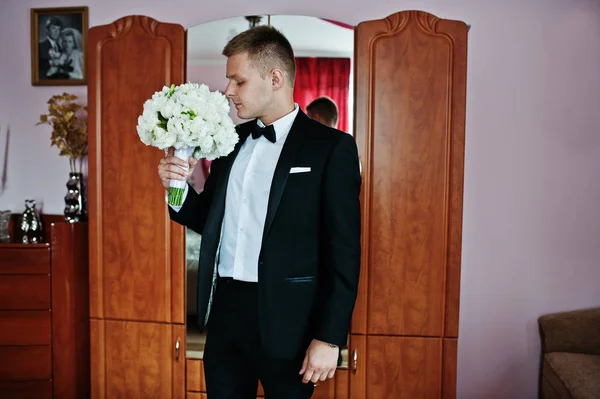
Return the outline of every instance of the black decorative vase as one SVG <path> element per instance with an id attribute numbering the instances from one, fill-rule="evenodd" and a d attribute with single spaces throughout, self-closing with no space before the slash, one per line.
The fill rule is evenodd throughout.
<path id="1" fill-rule="evenodd" d="M 67 185 L 68 191 L 65 197 L 65 206 L 64 213 L 66 221 L 71 223 L 87 221 L 86 209 L 84 196 L 83 177 L 82 173 L 70 173 Z"/>
<path id="2" fill-rule="evenodd" d="M 24 244 L 35 244 L 43 242 L 43 236 L 42 223 L 36 208 L 36 200 L 25 200 L 25 206 L 26 208 L 24 212 L 20 217 L 18 223 L 18 229 L 20 242 Z"/>

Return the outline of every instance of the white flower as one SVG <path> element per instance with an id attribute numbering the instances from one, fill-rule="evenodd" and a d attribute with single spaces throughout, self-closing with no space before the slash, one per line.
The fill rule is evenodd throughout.
<path id="1" fill-rule="evenodd" d="M 138 136 L 139 135 L 142 142 L 146 145 L 151 145 L 153 142 L 152 136 L 152 132 L 144 127 L 143 127 L 139 125 L 137 127 Z"/>
<path id="2" fill-rule="evenodd" d="M 167 119 L 171 118 L 174 114 L 176 110 L 177 106 L 176 105 L 173 101 L 169 99 L 169 100 L 163 103 L 159 110 L 160 113 L 163 118 Z"/>
<path id="3" fill-rule="evenodd" d="M 195 148 L 194 154 L 195 158 L 206 158 L 210 160 L 227 155 L 232 151 L 239 139 L 233 122 L 229 116 L 230 108 L 229 102 L 225 96 L 219 92 L 211 92 L 205 84 L 187 83 L 176 87 L 164 87 L 143 104 L 143 113 L 139 117 L 136 129 L 143 144 L 157 147 L 164 150 L 170 147 L 181 148 Z"/>
<path id="4" fill-rule="evenodd" d="M 153 130 L 152 135 L 153 133 L 153 143 L 152 145 L 157 147 L 161 149 L 165 149 L 175 145 L 176 141 L 176 136 L 171 133 L 160 127 L 156 126 Z"/>
<path id="5" fill-rule="evenodd" d="M 153 98 L 146 103 L 153 110 L 160 110 L 163 105 L 169 100 L 167 97 L 160 95 L 162 96 L 153 96 Z"/>

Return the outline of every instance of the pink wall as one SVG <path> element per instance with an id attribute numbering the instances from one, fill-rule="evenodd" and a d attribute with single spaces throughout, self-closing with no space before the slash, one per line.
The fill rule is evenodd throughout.
<path id="1" fill-rule="evenodd" d="M 211 90 L 215 90 L 224 91 L 227 85 L 228 81 L 225 75 L 225 64 L 221 65 L 198 65 L 188 64 L 187 68 L 186 79 L 187 81 L 207 84 Z"/>
<path id="2" fill-rule="evenodd" d="M 459 19 L 472 25 L 469 38 L 468 87 L 462 288 L 461 297 L 458 382 L 458 398 L 535 398 L 539 344 L 535 318 L 546 312 L 600 305 L 600 216 L 600 29 L 600 3 L 593 0 L 497 0 L 414 1 L 362 0 L 278 0 L 199 2 L 195 0 L 154 1 L 140 0 L 88 0 L 91 25 L 107 24 L 124 15 L 145 14 L 162 21 L 179 23 L 187 27 L 206 21 L 238 15 L 261 13 L 313 15 L 355 24 L 362 20 L 377 19 L 404 9 L 422 9 L 444 18 Z M 29 8 L 81 5 L 79 0 L 2 0 L 0 16 L 0 36 L 3 40 L 0 62 L 0 166 L 5 164 L 6 125 L 11 127 L 6 188 L 0 188 L 0 208 L 21 212 L 24 198 L 32 196 L 43 200 L 45 212 L 61 213 L 69 164 L 49 147 L 49 130 L 33 126 L 51 94 L 67 89 L 85 96 L 86 88 L 38 87 L 30 86 L 30 45 Z"/>

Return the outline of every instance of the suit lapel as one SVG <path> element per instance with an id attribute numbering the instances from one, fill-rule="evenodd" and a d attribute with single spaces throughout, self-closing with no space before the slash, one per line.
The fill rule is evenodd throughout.
<path id="1" fill-rule="evenodd" d="M 267 235 L 272 224 L 281 200 L 290 170 L 294 162 L 302 140 L 302 134 L 306 119 L 308 118 L 300 109 L 287 137 L 274 172 L 268 203 L 267 213 L 265 223 L 263 234 L 263 240 Z"/>

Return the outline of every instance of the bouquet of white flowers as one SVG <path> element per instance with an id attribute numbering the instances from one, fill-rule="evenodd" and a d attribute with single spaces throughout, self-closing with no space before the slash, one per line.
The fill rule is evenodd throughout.
<path id="1" fill-rule="evenodd" d="M 174 155 L 186 162 L 191 155 L 197 159 L 204 158 L 211 160 L 227 155 L 232 152 L 239 138 L 235 130 L 235 125 L 229 116 L 230 107 L 227 98 L 219 92 L 211 92 L 205 84 L 187 83 L 177 86 L 165 87 L 144 103 L 143 114 L 138 117 L 137 132 L 142 142 L 146 145 L 150 145 L 166 151 L 171 147 L 175 148 Z M 178 206 L 182 204 L 182 197 L 186 182 L 177 180 L 171 180 L 169 190 L 168 201 L 170 205 Z"/>

